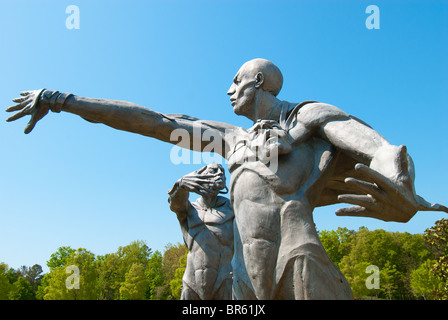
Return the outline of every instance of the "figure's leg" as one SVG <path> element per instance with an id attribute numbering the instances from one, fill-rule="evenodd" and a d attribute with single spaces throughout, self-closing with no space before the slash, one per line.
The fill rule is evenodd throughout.
<path id="1" fill-rule="evenodd" d="M 244 259 L 249 280 L 254 290 L 255 296 L 260 300 L 267 300 L 271 299 L 274 279 L 275 275 L 276 259 L 278 252 L 277 244 L 263 239 L 251 239 L 251 242 L 243 245 Z"/>
<path id="2" fill-rule="evenodd" d="M 235 300 L 257 300 L 257 298 L 252 288 L 244 282 L 242 278 L 238 277 L 238 275 L 234 272 L 233 276 L 232 291 L 232 299 Z"/>
<path id="3" fill-rule="evenodd" d="M 250 243 L 243 244 L 235 244 L 235 254 L 232 261 L 233 273 L 233 283 L 232 294 L 234 300 L 266 300 L 271 299 L 273 285 L 273 281 L 275 272 L 276 258 L 278 251 L 277 247 L 272 242 L 259 239 L 251 239 Z"/>
<path id="4" fill-rule="evenodd" d="M 204 300 L 208 300 L 212 299 L 213 291 L 215 282 L 217 278 L 217 273 L 216 269 L 214 269 L 208 266 L 204 266 L 204 269 L 195 270 L 195 284 L 199 294 Z"/>
<path id="5" fill-rule="evenodd" d="M 348 300 L 353 299 L 352 291 L 346 279 L 336 266 L 330 260 L 324 261 L 307 254 L 308 255 L 300 255 L 293 258 L 289 261 L 281 279 L 276 289 L 275 299 L 304 300 Z"/>
<path id="6" fill-rule="evenodd" d="M 214 294 L 213 297 L 214 300 L 231 300 L 232 298 L 232 279 L 226 278 L 221 284 Z"/>
<path id="7" fill-rule="evenodd" d="M 183 285 L 181 295 L 181 300 L 201 300 L 198 294 L 190 287 L 189 287 L 187 283 L 183 282 Z"/>

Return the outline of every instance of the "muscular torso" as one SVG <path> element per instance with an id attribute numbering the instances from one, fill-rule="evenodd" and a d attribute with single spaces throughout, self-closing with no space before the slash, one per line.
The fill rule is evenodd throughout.
<path id="1" fill-rule="evenodd" d="M 195 293 L 201 299 L 230 299 L 230 289 L 222 291 L 225 281 L 231 278 L 231 261 L 233 254 L 233 221 L 234 217 L 232 208 L 228 199 L 222 197 L 218 197 L 217 206 L 211 208 L 203 205 L 200 200 L 191 204 L 187 218 L 187 228 L 184 228 L 184 240 L 190 252 L 187 257 L 187 266 L 184 275 L 183 280 Z"/>
<path id="2" fill-rule="evenodd" d="M 204 247 L 208 247 L 219 254 L 223 247 L 227 247 L 232 246 L 233 241 L 232 226 L 232 222 L 234 217 L 232 209 L 228 200 L 224 198 L 220 197 L 220 203 L 218 207 L 210 208 L 202 205 L 199 201 L 191 204 L 187 219 L 188 229 L 188 237 L 185 237 L 189 250 L 193 250 L 194 242 L 200 243 Z M 213 236 L 209 242 L 201 241 L 201 238 L 211 236 Z"/>
<path id="3" fill-rule="evenodd" d="M 235 149 L 229 158 L 229 170 L 231 174 L 230 193 L 235 215 L 234 231 L 235 235 L 233 267 L 235 276 L 247 286 L 249 291 L 253 291 L 257 297 L 252 297 L 246 293 L 241 294 L 247 298 L 272 299 L 277 284 L 290 256 L 301 247 L 309 245 L 316 247 L 318 254 L 327 259 L 317 234 L 312 215 L 316 200 L 324 185 L 325 176 L 332 170 L 334 153 L 329 144 L 316 136 L 311 136 L 293 147 L 291 152 L 279 156 L 277 164 L 264 163 L 251 155 L 246 141 L 250 136 L 246 134 L 241 129 L 241 143 L 237 141 Z M 234 285 L 242 287 L 238 283 Z"/>
<path id="4" fill-rule="evenodd" d="M 244 154 L 250 153 L 244 145 L 235 151 L 229 160 L 229 170 L 231 174 L 230 190 L 231 198 L 237 221 L 251 228 L 248 234 L 254 237 L 267 237 L 270 241 L 278 231 L 275 226 L 279 221 L 279 209 L 286 203 L 290 201 L 297 201 L 306 202 L 306 207 L 312 209 L 315 205 L 316 197 L 323 186 L 320 181 L 331 168 L 334 153 L 329 144 L 318 138 L 312 138 L 294 147 L 290 153 L 278 156 L 278 165 L 273 167 L 261 161 L 244 159 Z M 302 210 L 299 214 L 304 223 L 312 223 L 312 215 Z M 265 211 L 268 218 L 259 218 Z M 253 211 L 254 216 L 250 217 Z"/>

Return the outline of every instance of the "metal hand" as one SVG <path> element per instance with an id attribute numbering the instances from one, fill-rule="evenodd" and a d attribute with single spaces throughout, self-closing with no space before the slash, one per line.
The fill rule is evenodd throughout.
<path id="1" fill-rule="evenodd" d="M 363 195 L 353 194 L 342 194 L 337 197 L 342 202 L 353 204 L 356 206 L 338 209 L 335 213 L 339 216 L 356 216 L 377 218 L 386 221 L 407 222 L 415 215 L 418 210 L 431 211 L 443 211 L 448 212 L 448 208 L 439 204 L 431 204 L 415 193 L 410 185 L 411 181 L 409 173 L 407 170 L 407 161 L 404 159 L 401 166 L 402 172 L 395 181 L 386 177 L 377 171 L 363 164 L 358 163 L 354 169 L 364 176 L 366 181 L 353 178 L 346 178 L 345 183 L 354 187 L 361 191 Z M 406 152 L 404 147 L 402 152 Z"/>
<path id="2" fill-rule="evenodd" d="M 17 120 L 27 115 L 31 115 L 31 118 L 24 130 L 25 134 L 27 134 L 31 132 L 38 121 L 42 119 L 49 111 L 49 106 L 38 102 L 41 94 L 44 89 L 39 90 L 27 91 L 20 92 L 21 97 L 13 99 L 12 101 L 18 103 L 6 109 L 7 112 L 19 111 L 7 119 L 8 122 Z"/>

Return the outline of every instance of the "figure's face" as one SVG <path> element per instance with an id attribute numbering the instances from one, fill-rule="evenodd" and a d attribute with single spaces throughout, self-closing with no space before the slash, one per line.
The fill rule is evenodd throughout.
<path id="1" fill-rule="evenodd" d="M 211 186 L 210 187 L 217 192 L 225 188 L 226 181 L 224 169 L 219 165 L 215 164 L 207 165 L 207 169 L 202 173 L 205 175 L 210 174 L 214 174 L 218 173 L 220 178 Z"/>
<path id="2" fill-rule="evenodd" d="M 233 107 L 234 112 L 238 115 L 242 115 L 248 117 L 249 119 L 253 119 L 254 115 L 256 87 L 256 83 L 255 76 L 247 66 L 243 65 L 234 78 L 233 83 L 229 89 L 227 93 L 230 97 L 231 103 Z"/>

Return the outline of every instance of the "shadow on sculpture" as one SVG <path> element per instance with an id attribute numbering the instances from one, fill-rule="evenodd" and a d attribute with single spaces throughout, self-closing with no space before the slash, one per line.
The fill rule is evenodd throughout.
<path id="1" fill-rule="evenodd" d="M 238 71 L 228 92 L 235 113 L 253 120 L 254 126 L 248 130 L 226 123 L 199 119 L 179 114 L 163 114 L 130 102 L 82 97 L 50 90 L 22 91 L 21 97 L 12 100 L 18 104 L 7 108 L 8 112 L 17 111 L 8 121 L 16 120 L 29 114 L 31 118 L 25 129 L 25 133 L 31 132 L 38 121 L 50 111 L 73 113 L 91 122 L 104 124 L 116 129 L 136 133 L 193 150 L 218 153 L 228 161 L 230 175 L 230 199 L 234 213 L 233 299 L 352 299 L 352 294 L 349 285 L 341 273 L 329 259 L 319 239 L 312 217 L 313 208 L 343 202 L 354 205 L 336 210 L 338 216 L 370 217 L 386 221 L 407 222 L 419 211 L 448 211 L 448 207 L 429 203 L 417 194 L 414 188 L 415 175 L 413 162 L 404 146 L 395 146 L 364 122 L 331 105 L 314 101 L 291 103 L 277 98 L 283 83 L 283 77 L 277 66 L 265 59 L 255 59 L 245 63 Z"/>

